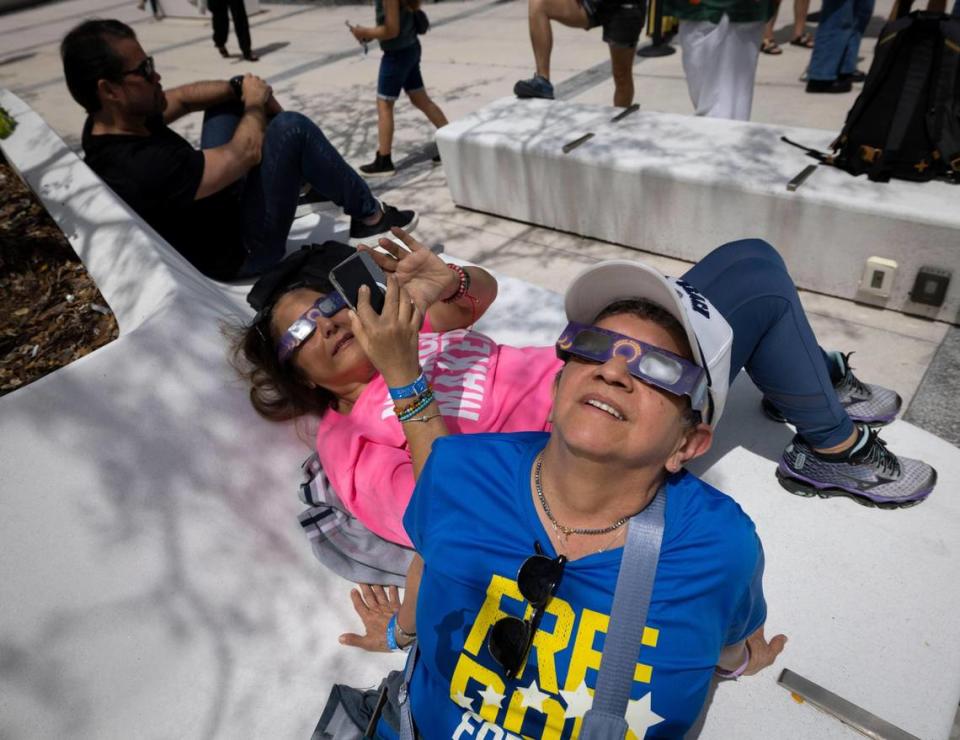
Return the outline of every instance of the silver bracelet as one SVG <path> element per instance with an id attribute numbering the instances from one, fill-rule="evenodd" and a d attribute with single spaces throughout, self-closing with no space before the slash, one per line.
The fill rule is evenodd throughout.
<path id="1" fill-rule="evenodd" d="M 416 422 L 426 422 L 431 420 L 442 416 L 442 414 L 438 413 L 437 414 L 425 415 L 426 416 L 414 417 L 410 418 L 401 420 L 401 423 Z"/>

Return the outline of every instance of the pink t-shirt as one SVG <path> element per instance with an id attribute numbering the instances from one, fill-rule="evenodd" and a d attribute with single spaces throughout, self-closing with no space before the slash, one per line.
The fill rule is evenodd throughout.
<path id="1" fill-rule="evenodd" d="M 443 333 L 422 331 L 419 340 L 420 363 L 433 389 L 446 425 L 452 434 L 490 432 L 545 431 L 552 402 L 552 380 L 562 365 L 553 347 L 516 348 L 500 345 L 481 333 L 462 329 Z M 322 417 L 317 434 L 318 456 L 334 490 L 354 515 L 376 534 L 395 542 L 411 545 L 401 521 L 415 485 L 408 445 L 383 378 L 378 373 L 364 389 L 348 415 L 329 410 Z"/>

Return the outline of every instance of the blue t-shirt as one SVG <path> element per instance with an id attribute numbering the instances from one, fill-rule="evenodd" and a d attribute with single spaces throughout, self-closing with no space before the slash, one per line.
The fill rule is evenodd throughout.
<path id="1" fill-rule="evenodd" d="M 584 712 L 590 707 L 623 548 L 590 555 L 567 564 L 558 589 L 547 608 L 523 671 L 511 682 L 490 655 L 485 640 L 492 625 L 505 614 L 528 619 L 532 611 L 521 596 L 514 578 L 538 540 L 550 557 L 556 555 L 534 507 L 529 482 L 535 455 L 546 445 L 547 433 L 449 435 L 436 441 L 404 517 L 404 526 L 425 564 L 417 602 L 417 626 L 420 654 L 410 687 L 411 704 L 418 729 L 425 738 L 568 738 L 578 736 Z M 766 610 L 762 592 L 763 553 L 752 522 L 732 499 L 684 471 L 668 478 L 663 544 L 628 711 L 629 737 L 680 737 L 698 717 L 721 649 L 745 638 L 765 622 Z"/>

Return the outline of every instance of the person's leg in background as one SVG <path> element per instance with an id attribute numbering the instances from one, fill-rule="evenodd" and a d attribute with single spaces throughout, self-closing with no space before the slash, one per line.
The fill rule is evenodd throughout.
<path id="1" fill-rule="evenodd" d="M 628 3 L 617 6 L 610 6 L 608 11 L 609 15 L 603 22 L 603 41 L 608 44 L 611 60 L 611 68 L 615 86 L 613 101 L 613 106 L 628 108 L 634 101 L 634 82 L 632 70 L 636 54 L 637 44 L 644 28 L 645 12 L 645 3 Z"/>
<path id="2" fill-rule="evenodd" d="M 776 0 L 773 4 L 773 15 L 765 25 L 760 49 L 761 53 L 772 55 L 780 55 L 784 52 L 775 39 L 774 35 L 775 25 L 781 4 L 781 0 Z"/>
<path id="3" fill-rule="evenodd" d="M 685 280 L 702 292 L 730 323 L 734 333 L 731 363 L 731 382 L 742 367 L 788 421 L 797 427 L 797 435 L 782 457 L 777 474 L 784 486 L 793 492 L 839 494 L 884 505 L 902 505 L 920 501 L 932 492 L 937 473 L 925 463 L 893 455 L 866 424 L 855 424 L 838 398 L 836 376 L 852 377 L 848 367 L 838 368 L 836 355 L 827 355 L 818 345 L 792 281 L 779 254 L 765 241 L 749 239 L 726 244 L 714 250 L 683 276 Z M 896 394 L 876 386 L 864 386 L 865 390 L 874 390 L 899 407 Z"/>
<path id="4" fill-rule="evenodd" d="M 856 71 L 861 41 L 871 19 L 875 5 L 875 0 L 853 0 L 854 31 L 850 36 L 845 49 L 839 70 L 839 79 L 852 79 Z"/>
<path id="5" fill-rule="evenodd" d="M 550 82 L 550 65 L 553 43 L 551 21 L 556 21 L 567 26 L 586 29 L 591 27 L 590 19 L 586 10 L 577 0 L 528 0 L 528 16 L 530 40 L 534 56 L 536 73 L 533 78 L 519 81 L 514 85 L 514 94 L 521 98 L 535 97 L 553 99 L 554 95 L 553 86 Z"/>
<path id="6" fill-rule="evenodd" d="M 227 4 L 227 0 L 208 0 L 208 8 L 212 16 L 213 36 L 213 42 L 223 57 L 229 57 L 226 47 L 229 31 L 229 22 Z"/>
<path id="7" fill-rule="evenodd" d="M 808 72 L 807 93 L 838 93 L 849 92 L 852 88 L 850 81 L 839 79 L 841 65 L 852 36 L 856 31 L 854 12 L 854 0 L 823 0 L 820 22 L 818 27 Z"/>
<path id="8" fill-rule="evenodd" d="M 407 75 L 412 47 L 396 50 L 383 51 L 378 71 L 377 94 L 378 148 L 373 162 L 359 167 L 360 173 L 366 177 L 383 177 L 395 174 L 395 167 L 392 161 L 392 145 L 394 133 L 394 107 L 402 89 L 403 82 Z"/>
<path id="9" fill-rule="evenodd" d="M 248 61 L 257 61 L 260 59 L 252 52 L 252 44 L 249 27 L 249 22 L 245 7 L 244 0 L 227 0 L 233 21 L 235 34 L 236 34 L 243 58 Z"/>

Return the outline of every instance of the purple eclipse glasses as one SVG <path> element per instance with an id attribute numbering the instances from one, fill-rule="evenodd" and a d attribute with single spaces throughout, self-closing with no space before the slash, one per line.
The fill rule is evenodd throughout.
<path id="1" fill-rule="evenodd" d="M 565 360 L 571 355 L 593 362 L 604 363 L 616 356 L 621 356 L 626 360 L 628 372 L 637 379 L 678 396 L 688 396 L 693 409 L 704 416 L 708 405 L 707 376 L 702 368 L 671 352 L 618 333 L 594 326 L 570 322 L 556 343 L 556 350 L 559 358 Z"/>
<path id="2" fill-rule="evenodd" d="M 317 320 L 321 317 L 329 318 L 348 306 L 338 291 L 334 291 L 316 300 L 313 305 L 288 327 L 278 341 L 278 359 L 281 364 L 286 363 L 298 347 L 313 334 L 317 326 Z"/>

